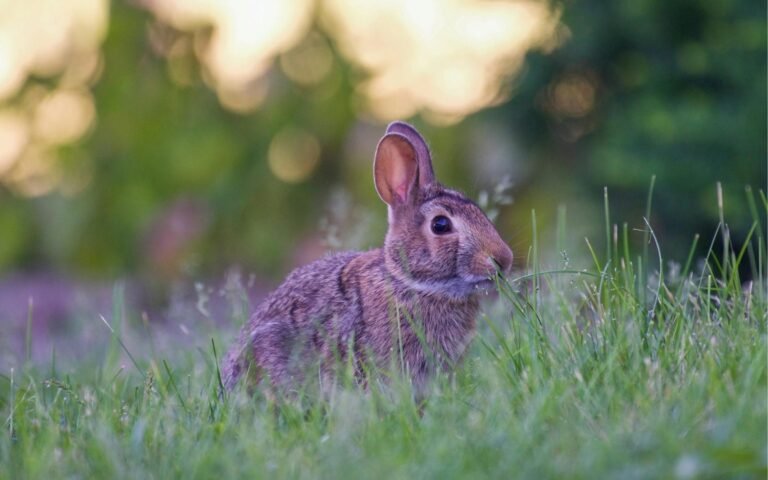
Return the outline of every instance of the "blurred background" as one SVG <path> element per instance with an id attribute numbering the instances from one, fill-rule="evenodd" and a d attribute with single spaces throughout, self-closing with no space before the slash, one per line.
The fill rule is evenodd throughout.
<path id="1" fill-rule="evenodd" d="M 550 237 L 558 210 L 567 212 L 567 235 L 583 250 L 585 234 L 598 246 L 604 241 L 603 186 L 609 189 L 611 222 L 641 229 L 651 177 L 656 176 L 652 221 L 666 256 L 684 260 L 695 232 L 702 234 L 704 251 L 719 221 L 716 182 L 723 185 L 725 216 L 737 244 L 752 225 L 744 188 L 766 189 L 766 5 L 752 0 L 519 1 L 411 0 L 153 0 L 110 2 L 103 0 L 0 0 L 0 264 L 0 325 L 24 325 L 32 296 L 37 329 L 51 329 L 85 303 L 93 310 L 110 311 L 114 280 L 124 279 L 127 298 L 161 318 L 173 316 L 174 298 L 189 294 L 200 300 L 211 288 L 229 284 L 233 274 L 242 281 L 244 296 L 257 296 L 295 266 L 333 249 L 376 247 L 386 230 L 385 211 L 372 186 L 371 165 L 374 148 L 388 120 L 407 119 L 419 127 L 432 146 L 438 177 L 498 211 L 497 224 L 524 268 L 534 207 L 543 243 Z"/>

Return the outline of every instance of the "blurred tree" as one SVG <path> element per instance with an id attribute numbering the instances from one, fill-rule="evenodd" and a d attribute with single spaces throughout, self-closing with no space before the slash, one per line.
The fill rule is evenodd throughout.
<path id="1" fill-rule="evenodd" d="M 218 91 L 198 52 L 214 34 L 209 24 L 182 31 L 132 3 L 112 2 L 108 31 L 93 81 L 95 121 L 88 137 L 56 149 L 60 166 L 72 186 L 28 198 L 0 185 L 0 268 L 50 268 L 104 276 L 138 271 L 162 285 L 182 275 L 198 276 L 237 263 L 270 275 L 284 272 L 299 241 L 317 242 L 317 229 L 341 185 L 365 208 L 376 205 L 378 218 L 385 218 L 370 182 L 371 153 L 382 128 L 368 123 L 360 92 L 366 74 L 348 60 L 321 17 L 308 26 L 306 38 L 276 56 L 273 66 L 240 98 Z M 528 54 L 524 75 L 511 83 L 512 100 L 469 118 L 468 126 L 430 126 L 460 119 L 428 111 L 418 123 L 425 131 L 439 160 L 438 175 L 448 183 L 473 191 L 510 171 L 516 183 L 516 210 L 501 219 L 508 232 L 517 231 L 535 205 L 543 224 L 551 220 L 555 202 L 582 202 L 585 191 L 599 203 L 602 185 L 611 187 L 613 219 L 641 219 L 651 174 L 658 176 L 654 215 L 657 227 L 666 233 L 666 244 L 684 251 L 693 231 L 710 232 L 717 216 L 713 182 L 723 180 L 727 195 L 726 214 L 737 230 L 744 231 L 750 217 L 739 201 L 744 184 L 763 186 L 766 178 L 765 6 L 745 0 L 601 2 L 586 0 L 552 4 L 563 12 L 555 51 Z M 32 76 L 11 106 L 39 98 L 40 89 L 55 88 L 59 78 Z M 371 222 L 369 236 L 355 241 L 365 246 L 382 235 L 386 222 Z M 258 102 L 256 113 L 238 113 L 238 107 Z M 527 244 L 515 234 L 513 247 Z"/>
<path id="2" fill-rule="evenodd" d="M 609 186 L 614 221 L 632 219 L 641 227 L 651 176 L 657 175 L 653 217 L 657 228 L 666 235 L 666 243 L 679 253 L 686 249 L 694 232 L 710 233 L 718 221 L 715 182 L 722 181 L 726 193 L 725 214 L 733 229 L 743 235 L 752 223 L 744 199 L 744 186 L 766 187 L 766 4 L 744 0 L 692 1 L 641 0 L 630 2 L 583 1 L 562 3 L 566 39 L 560 48 L 548 55 L 533 53 L 528 56 L 526 72 L 514 86 L 515 96 L 491 115 L 525 144 L 535 166 L 534 184 L 576 183 L 584 186 L 599 203 L 602 186 Z"/>
<path id="3" fill-rule="evenodd" d="M 100 117 L 97 129 L 84 148 L 92 154 L 97 182 L 86 193 L 97 207 L 82 230 L 83 239 L 101 239 L 82 242 L 73 261 L 78 265 L 93 265 L 96 270 L 158 266 L 157 259 L 165 258 L 167 264 L 160 270 L 170 279 L 187 269 L 190 274 L 199 266 L 225 265 L 242 262 L 265 271 L 280 269 L 298 232 L 318 224 L 312 219 L 321 215 L 326 181 L 341 178 L 335 159 L 354 115 L 348 100 L 351 90 L 343 69 L 336 69 L 335 76 L 314 87 L 325 95 L 315 95 L 284 79 L 280 71 L 272 71 L 270 96 L 255 115 L 243 115 L 226 111 L 201 77 L 188 35 L 154 22 L 147 12 L 116 4 L 110 34 L 104 47 L 106 63 L 104 74 L 95 91 Z M 275 134 L 287 126 L 309 128 L 323 148 L 315 176 L 300 187 L 274 180 L 266 157 Z M 173 66 L 149 46 L 152 36 L 145 34 L 149 27 L 164 37 L 163 42 L 186 45 L 186 50 L 176 50 Z M 173 82 L 181 74 L 185 83 Z"/>

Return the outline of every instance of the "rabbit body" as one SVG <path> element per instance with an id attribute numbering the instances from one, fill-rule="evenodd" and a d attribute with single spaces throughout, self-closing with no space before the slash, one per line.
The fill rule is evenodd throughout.
<path id="1" fill-rule="evenodd" d="M 461 357 L 473 334 L 478 307 L 478 291 L 494 286 L 490 278 L 499 270 L 508 272 L 512 262 L 512 253 L 483 212 L 462 194 L 445 188 L 435 180 L 428 147 L 417 131 L 407 124 L 396 122 L 390 125 L 377 148 L 374 164 L 374 178 L 377 191 L 388 206 L 389 229 L 383 247 L 365 252 L 348 252 L 330 255 L 294 271 L 257 308 L 224 359 L 222 371 L 225 387 L 231 390 L 246 373 L 251 386 L 266 377 L 275 389 L 284 390 L 301 383 L 313 365 L 319 366 L 320 378 L 331 380 L 337 363 L 351 361 L 359 378 L 365 383 L 366 364 L 385 369 L 393 361 L 401 362 L 417 390 L 421 390 L 436 370 L 449 370 Z"/>
<path id="2" fill-rule="evenodd" d="M 253 383 L 265 373 L 275 386 L 284 389 L 303 382 L 307 366 L 319 361 L 324 379 L 331 377 L 333 368 L 353 354 L 356 372 L 362 376 L 364 362 L 372 360 L 377 367 L 385 368 L 400 355 L 406 370 L 411 376 L 415 385 L 421 387 L 437 367 L 446 368 L 458 361 L 473 333 L 478 304 L 476 296 L 453 298 L 415 291 L 388 273 L 382 248 L 365 252 L 347 252 L 328 256 L 294 271 L 283 284 L 270 294 L 256 311 L 224 362 L 224 384 L 230 389 L 248 368 Z"/>

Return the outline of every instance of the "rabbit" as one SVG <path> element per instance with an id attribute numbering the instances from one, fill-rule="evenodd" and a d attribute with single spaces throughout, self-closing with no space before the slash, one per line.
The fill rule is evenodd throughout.
<path id="1" fill-rule="evenodd" d="M 249 391 L 265 377 L 271 384 L 269 390 L 287 391 L 301 382 L 313 364 L 318 366 L 320 379 L 334 379 L 333 370 L 340 360 L 354 365 L 356 374 L 365 385 L 365 361 L 382 368 L 394 361 L 400 361 L 414 388 L 422 392 L 435 372 L 450 370 L 460 359 L 473 335 L 479 306 L 479 293 L 493 287 L 496 273 L 507 273 L 512 266 L 513 254 L 482 210 L 462 193 L 444 187 L 435 179 L 430 151 L 423 137 L 409 124 L 397 121 L 388 126 L 376 149 L 373 166 L 375 190 L 388 209 L 388 228 L 383 247 L 368 251 L 331 254 L 296 270 L 258 306 L 223 360 L 222 381 L 226 390 L 232 390 L 243 376 L 248 377 Z"/>

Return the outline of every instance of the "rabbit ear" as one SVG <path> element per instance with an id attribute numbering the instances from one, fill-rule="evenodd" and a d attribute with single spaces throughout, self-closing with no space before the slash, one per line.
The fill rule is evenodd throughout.
<path id="1" fill-rule="evenodd" d="M 424 187 L 434 182 L 435 177 L 432 165 L 431 154 L 425 140 L 413 126 L 401 121 L 396 121 L 389 124 L 386 133 L 398 133 L 407 138 L 416 150 L 419 167 L 419 183 L 420 187 Z"/>
<path id="2" fill-rule="evenodd" d="M 419 175 L 417 153 L 413 144 L 404 136 L 398 133 L 388 133 L 380 141 L 377 148 L 374 161 L 374 181 L 377 192 L 382 200 L 391 206 L 401 203 L 405 203 L 417 181 Z"/>

